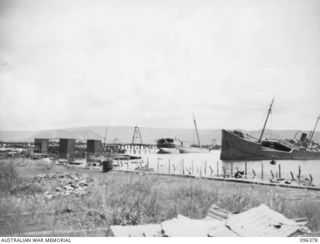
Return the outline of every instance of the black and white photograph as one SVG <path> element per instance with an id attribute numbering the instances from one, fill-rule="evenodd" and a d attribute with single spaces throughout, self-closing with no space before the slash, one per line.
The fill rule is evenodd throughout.
<path id="1" fill-rule="evenodd" d="M 197 237 L 222 243 L 228 240 L 235 244 L 242 237 L 258 237 L 265 241 L 269 237 L 282 237 L 283 243 L 318 243 L 320 233 L 320 0 L 0 0 L 0 243 L 80 243 L 114 241 L 120 240 L 128 242 L 136 237 L 167 242 L 177 237 L 193 241 L 188 237 Z"/>

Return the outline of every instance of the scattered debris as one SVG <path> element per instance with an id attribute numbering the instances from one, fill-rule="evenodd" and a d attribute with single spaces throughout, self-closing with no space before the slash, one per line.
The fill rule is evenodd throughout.
<path id="1" fill-rule="evenodd" d="M 243 171 L 237 171 L 234 176 L 234 178 L 242 178 L 243 177 L 245 172 Z"/>
<path id="2" fill-rule="evenodd" d="M 87 164 L 87 160 L 85 159 L 73 159 L 71 160 L 70 161 L 69 159 L 68 164 L 73 165 L 82 165 L 86 166 Z"/>
<path id="3" fill-rule="evenodd" d="M 84 195 L 88 193 L 87 187 L 89 186 L 90 177 L 86 174 L 82 175 L 77 173 L 64 173 L 60 174 L 51 173 L 47 174 L 39 174 L 34 177 L 34 181 L 43 184 L 56 185 L 54 187 L 44 193 L 47 199 L 51 199 L 60 196 L 65 196 L 74 195 L 79 196 Z"/>
<path id="4" fill-rule="evenodd" d="M 206 219 L 210 219 L 225 220 L 230 216 L 233 214 L 230 211 L 223 209 L 218 206 L 214 204 L 213 204 L 209 210 L 208 213 L 206 217 Z"/>
<path id="5" fill-rule="evenodd" d="M 245 237 L 255 236 L 264 237 L 284 237 L 305 235 L 310 233 L 310 230 L 306 227 L 307 221 L 305 218 L 295 219 L 289 219 L 263 204 L 261 205 L 238 214 L 234 214 L 215 205 L 212 205 L 205 219 L 193 219 L 180 215 L 175 218 L 165 221 L 158 225 L 155 224 L 131 226 L 111 226 L 110 228 L 113 235 L 117 237 L 156 236 L 181 237 L 187 237 L 191 236 L 198 237 L 203 237 L 207 236 L 212 237 L 236 237 L 240 236 Z"/>
<path id="6" fill-rule="evenodd" d="M 140 171 L 153 172 L 154 170 L 154 169 L 147 166 L 139 166 L 134 169 L 136 171 Z"/>
<path id="7" fill-rule="evenodd" d="M 56 161 L 56 164 L 61 165 L 67 165 L 68 164 L 68 160 L 66 159 L 60 159 Z"/>
<path id="8" fill-rule="evenodd" d="M 210 237 L 239 237 L 239 235 L 238 234 L 234 232 L 225 225 L 223 224 L 221 224 L 216 227 L 213 228 L 209 231 L 207 236 Z"/>
<path id="9" fill-rule="evenodd" d="M 162 232 L 161 225 L 159 224 L 147 224 L 149 225 L 145 225 L 125 226 L 111 226 L 110 228 L 111 230 L 113 235 L 117 237 L 158 237 L 162 236 Z"/>
<path id="10" fill-rule="evenodd" d="M 263 204 L 259 206 L 241 213 L 232 215 L 227 219 L 225 225 L 234 232 L 241 236 L 252 236 L 275 237 L 279 237 L 294 236 L 300 231 L 307 231 L 303 228 L 296 222 L 287 218 L 283 215 L 277 212 Z"/>
<path id="11" fill-rule="evenodd" d="M 304 177 L 306 178 L 299 180 L 301 181 L 291 179 L 279 178 L 273 178 L 269 180 L 271 183 L 280 184 L 297 185 L 298 186 L 316 186 L 313 184 L 313 180 L 307 177 Z"/>
<path id="12" fill-rule="evenodd" d="M 176 237 L 183 237 L 187 236 L 194 237 L 206 237 L 212 228 L 216 227 L 220 225 L 221 225 L 221 221 L 216 219 L 199 219 L 201 220 L 187 218 L 181 215 L 178 215 L 178 217 L 170 220 L 165 221 L 161 224 L 163 232 L 165 236 Z"/>

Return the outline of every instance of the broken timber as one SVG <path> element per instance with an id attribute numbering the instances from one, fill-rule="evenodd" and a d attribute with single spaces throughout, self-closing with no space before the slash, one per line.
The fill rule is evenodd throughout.
<path id="1" fill-rule="evenodd" d="M 307 221 L 306 219 L 290 219 L 262 204 L 261 205 L 237 214 L 233 214 L 230 212 L 215 205 L 212 205 L 207 216 L 203 219 L 193 219 L 180 215 L 175 218 L 167 220 L 159 224 L 153 224 L 130 226 L 111 226 L 110 228 L 112 236 L 121 237 L 134 237 L 141 236 L 150 237 L 154 236 L 177 237 L 249 237 L 253 236 L 266 237 L 283 237 L 309 235 L 312 232 L 306 227 Z"/>

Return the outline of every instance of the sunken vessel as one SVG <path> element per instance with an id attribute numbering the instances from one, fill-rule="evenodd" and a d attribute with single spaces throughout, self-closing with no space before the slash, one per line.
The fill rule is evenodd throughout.
<path id="1" fill-rule="evenodd" d="M 222 143 L 220 159 L 225 160 L 254 160 L 297 159 L 301 160 L 314 159 L 320 159 L 320 145 L 312 140 L 313 139 L 320 116 L 317 119 L 314 129 L 307 135 L 306 133 L 302 133 L 299 140 L 293 139 L 262 139 L 269 116 L 272 110 L 273 101 L 272 99 L 263 128 L 260 135 L 259 139 L 253 137 L 240 131 L 234 130 L 235 131 L 222 130 Z"/>

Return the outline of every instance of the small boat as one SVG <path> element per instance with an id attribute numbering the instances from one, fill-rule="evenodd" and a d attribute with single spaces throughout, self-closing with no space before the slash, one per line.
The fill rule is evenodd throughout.
<path id="1" fill-rule="evenodd" d="M 203 148 L 201 145 L 198 132 L 196 121 L 193 115 L 193 119 L 198 142 L 198 145 L 190 145 L 190 144 L 179 139 L 167 138 L 161 138 L 156 141 L 157 147 L 159 148 L 159 152 L 157 153 L 202 153 L 209 152 L 209 148 Z"/>
<path id="2" fill-rule="evenodd" d="M 208 152 L 210 151 L 206 148 L 203 148 L 195 146 L 192 146 L 188 143 L 178 139 L 170 138 L 160 138 L 162 139 L 158 139 L 156 144 L 159 149 L 159 152 L 157 153 L 165 153 L 165 154 L 169 153 L 173 154 L 172 153 L 176 154 L 177 153 L 201 153 Z"/>
<path id="3" fill-rule="evenodd" d="M 276 161 L 275 160 L 271 160 L 270 163 L 271 165 L 275 165 L 276 163 Z"/>
<path id="4" fill-rule="evenodd" d="M 159 150 L 158 154 L 159 153 L 178 153 L 180 152 L 179 149 L 183 144 L 182 144 L 183 142 L 177 139 L 169 138 L 161 138 L 157 140 L 156 143 Z"/>

